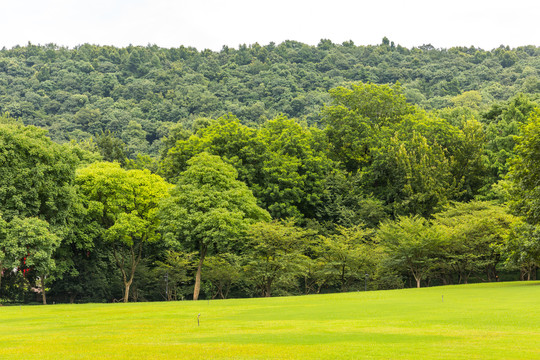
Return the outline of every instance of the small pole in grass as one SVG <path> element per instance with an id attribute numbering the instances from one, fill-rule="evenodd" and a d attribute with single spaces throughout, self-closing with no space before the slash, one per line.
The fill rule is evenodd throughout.
<path id="1" fill-rule="evenodd" d="M 167 270 L 165 275 L 164 278 L 165 276 L 166 288 L 166 301 L 169 301 L 169 297 L 168 284 L 168 270 Z"/>
<path id="2" fill-rule="evenodd" d="M 199 327 L 200 325 L 200 318 L 201 314 L 199 313 L 197 317 L 197 321 Z"/>
<path id="3" fill-rule="evenodd" d="M 365 291 L 367 291 L 367 283 L 369 275 L 368 273 L 365 273 Z"/>
<path id="4" fill-rule="evenodd" d="M 444 295 L 442 295 L 442 302 L 444 302 Z"/>

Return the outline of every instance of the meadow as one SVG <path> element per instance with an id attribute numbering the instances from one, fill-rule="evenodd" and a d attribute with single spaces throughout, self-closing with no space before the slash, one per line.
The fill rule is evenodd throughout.
<path id="1" fill-rule="evenodd" d="M 540 281 L 466 285 L 397 290 L 271 298 L 145 303 L 29 306 L 0 306 L 0 359 L 257 359 L 531 359 L 540 359 Z"/>

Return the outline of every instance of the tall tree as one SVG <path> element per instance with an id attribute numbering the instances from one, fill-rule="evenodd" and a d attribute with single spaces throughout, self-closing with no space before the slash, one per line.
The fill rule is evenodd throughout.
<path id="1" fill-rule="evenodd" d="M 218 253 L 241 247 L 249 224 L 258 221 L 271 219 L 269 214 L 257 206 L 256 199 L 246 185 L 237 179 L 237 171 L 230 165 L 225 163 L 220 157 L 203 152 L 194 157 L 187 162 L 189 168 L 180 175 L 177 185 L 170 192 L 171 196 L 163 201 L 160 211 L 162 226 L 167 241 L 188 251 L 199 251 L 199 260 L 196 273 L 193 299 L 198 300 L 200 291 L 202 267 L 207 254 L 214 252 Z"/>
<path id="2" fill-rule="evenodd" d="M 350 89 L 342 86 L 329 91 L 333 101 L 331 105 L 324 108 L 323 113 L 324 119 L 327 125 L 326 132 L 332 147 L 331 151 L 335 159 L 341 161 L 348 171 L 356 171 L 369 162 L 371 158 L 371 150 L 377 137 L 377 133 L 384 127 L 400 122 L 404 116 L 413 112 L 414 108 L 407 103 L 399 85 L 394 86 L 358 83 L 352 85 Z"/>
<path id="3" fill-rule="evenodd" d="M 14 217 L 38 217 L 45 220 L 53 227 L 56 232 L 60 231 L 69 223 L 75 198 L 74 182 L 75 178 L 75 168 L 78 162 L 77 158 L 67 146 L 62 146 L 52 142 L 47 136 L 47 131 L 31 126 L 24 126 L 11 119 L 0 116 L 0 212 L 5 220 L 9 222 Z"/>
<path id="4" fill-rule="evenodd" d="M 517 139 L 517 144 L 515 148 L 516 155 L 513 160 L 509 173 L 509 177 L 512 181 L 511 191 L 512 199 L 510 205 L 515 212 L 523 217 L 529 226 L 524 226 L 519 230 L 517 239 L 509 244 L 510 260 L 523 263 L 528 262 L 534 270 L 540 265 L 540 242 L 538 234 L 540 230 L 540 168 L 539 164 L 540 154 L 540 108 L 536 108 L 530 113 L 526 124 L 522 127 L 520 135 Z"/>
<path id="5" fill-rule="evenodd" d="M 540 224 L 540 204 L 538 200 L 540 196 L 540 168 L 538 160 L 540 157 L 540 108 L 536 108 L 530 115 L 526 124 L 522 127 L 520 136 L 517 138 L 516 155 L 512 163 L 509 175 L 515 185 L 512 189 L 512 200 L 511 204 L 518 213 L 526 218 L 527 222 L 536 225 Z"/>

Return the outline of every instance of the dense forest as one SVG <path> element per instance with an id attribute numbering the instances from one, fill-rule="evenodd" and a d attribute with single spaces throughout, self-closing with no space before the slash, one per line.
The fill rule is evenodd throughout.
<path id="1" fill-rule="evenodd" d="M 263 296 L 409 287 L 487 281 L 536 279 L 540 258 L 540 186 L 540 48 L 533 46 L 487 50 L 476 48 L 437 49 L 429 44 L 408 50 L 384 38 L 379 46 L 357 46 L 351 42 L 336 44 L 324 39 L 315 47 L 292 41 L 210 51 L 185 48 L 82 46 L 75 48 L 30 45 L 0 50 L 0 247 L 0 302 L 45 302 L 138 301 Z"/>

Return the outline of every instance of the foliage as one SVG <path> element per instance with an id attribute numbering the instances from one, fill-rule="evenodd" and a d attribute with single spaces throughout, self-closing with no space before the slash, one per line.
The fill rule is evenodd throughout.
<path id="1" fill-rule="evenodd" d="M 410 272 L 415 279 L 417 288 L 421 287 L 421 281 L 427 278 L 430 272 L 435 268 L 441 248 L 443 244 L 443 238 L 436 228 L 430 226 L 429 222 L 423 218 L 415 216 L 413 217 L 400 217 L 394 222 L 389 221 L 382 224 L 377 234 L 380 243 L 387 252 L 389 262 L 391 266 Z"/>
<path id="2" fill-rule="evenodd" d="M 315 47 L 288 40 L 280 44 L 225 47 L 218 52 L 181 47 L 173 49 L 132 46 L 124 48 L 84 45 L 69 50 L 52 44 L 0 50 L 0 113 L 0 185 L 0 289 L 10 301 L 30 301 L 42 288 L 57 301 L 112 301 L 119 298 L 124 284 L 124 300 L 184 299 L 195 281 L 194 299 L 201 288 L 207 297 L 293 294 L 358 289 L 368 273 L 370 288 L 398 288 L 415 276 L 417 285 L 498 279 L 498 273 L 534 279 L 537 271 L 537 165 L 538 75 L 540 51 L 532 45 L 513 49 L 502 47 L 490 51 L 474 48 L 435 49 L 431 44 L 407 50 L 385 38 L 378 46 L 357 46 L 350 42 L 336 44 L 324 39 Z M 13 229 L 28 230 L 28 238 L 56 239 L 39 264 L 16 274 L 10 270 L 21 265 L 26 249 Z M 160 174 L 177 186 L 169 193 L 171 186 L 154 173 Z M 506 200 L 514 213 L 524 219 L 508 215 Z M 165 292 L 170 274 L 170 291 Z M 477 200 L 496 200 L 497 204 Z"/>
<path id="3" fill-rule="evenodd" d="M 373 277 L 373 271 L 375 267 L 377 252 L 376 247 L 367 240 L 371 233 L 360 226 L 349 228 L 339 227 L 336 234 L 322 238 L 317 250 L 318 255 L 324 262 L 324 266 L 322 270 L 326 285 L 331 285 L 335 284 L 342 292 L 350 291 L 353 284 L 358 283 L 368 277 Z"/>
<path id="4" fill-rule="evenodd" d="M 208 252 L 214 252 L 218 253 L 243 248 L 242 242 L 249 223 L 269 219 L 268 213 L 257 206 L 255 198 L 246 185 L 237 179 L 237 172 L 232 166 L 225 163 L 217 156 L 203 152 L 189 160 L 187 170 L 182 173 L 175 187 L 171 190 L 170 197 L 164 200 L 160 210 L 160 217 L 162 221 L 162 228 L 165 233 L 166 240 L 174 246 L 181 247 L 185 250 L 199 252 L 199 259 L 194 294 L 195 301 L 199 294 L 202 264 Z"/>
<path id="5" fill-rule="evenodd" d="M 77 159 L 68 148 L 54 143 L 46 136 L 47 131 L 31 126 L 25 126 L 13 123 L 0 123 L 0 186 L 0 211 L 4 219 L 9 222 L 15 217 L 39 217 L 47 221 L 52 226 L 58 229 L 69 223 L 72 205 L 75 201 L 74 182 Z"/>
<path id="6" fill-rule="evenodd" d="M 443 276 L 448 275 L 448 271 L 458 274 L 458 283 L 467 283 L 471 274 L 483 273 L 488 281 L 498 280 L 497 265 L 501 261 L 502 249 L 509 239 L 513 226 L 519 222 L 517 218 L 508 213 L 504 207 L 487 202 L 473 201 L 468 203 L 456 203 L 435 215 L 435 226 L 448 237 L 448 241 L 443 252 L 444 260 L 441 265 Z M 444 279 L 447 284 L 451 279 Z"/>
<path id="7" fill-rule="evenodd" d="M 259 222 L 252 225 L 249 231 L 249 254 L 245 268 L 246 278 L 258 291 L 260 296 L 269 297 L 278 289 L 285 291 L 295 287 L 298 279 L 307 270 L 305 265 L 307 258 L 303 253 L 308 244 L 309 232 L 295 227 L 292 221 L 280 222 L 274 221 L 272 222 Z"/>
<path id="8" fill-rule="evenodd" d="M 159 240 L 160 236 L 158 232 L 159 221 L 157 215 L 158 205 L 161 199 L 167 195 L 170 185 L 157 175 L 152 174 L 147 170 L 123 170 L 118 163 L 98 162 L 78 171 L 77 180 L 78 185 L 88 211 L 88 221 L 103 229 L 99 234 L 107 244 L 112 247 L 114 257 L 123 279 L 125 291 L 124 302 L 128 302 L 129 289 L 134 277 L 136 268 L 142 258 L 145 244 Z"/>
<path id="9" fill-rule="evenodd" d="M 36 279 L 36 285 L 40 287 L 40 291 L 43 299 L 43 304 L 47 303 L 46 298 L 46 294 L 45 280 L 55 268 L 55 262 L 52 256 L 55 250 L 60 245 L 60 238 L 50 231 L 49 224 L 45 221 L 38 218 L 25 218 L 21 219 L 15 216 L 9 223 L 6 233 L 6 239 L 9 244 L 18 244 L 10 250 L 23 249 L 22 255 L 23 257 L 22 264 L 18 264 L 20 269 L 30 269 L 35 273 Z"/>

